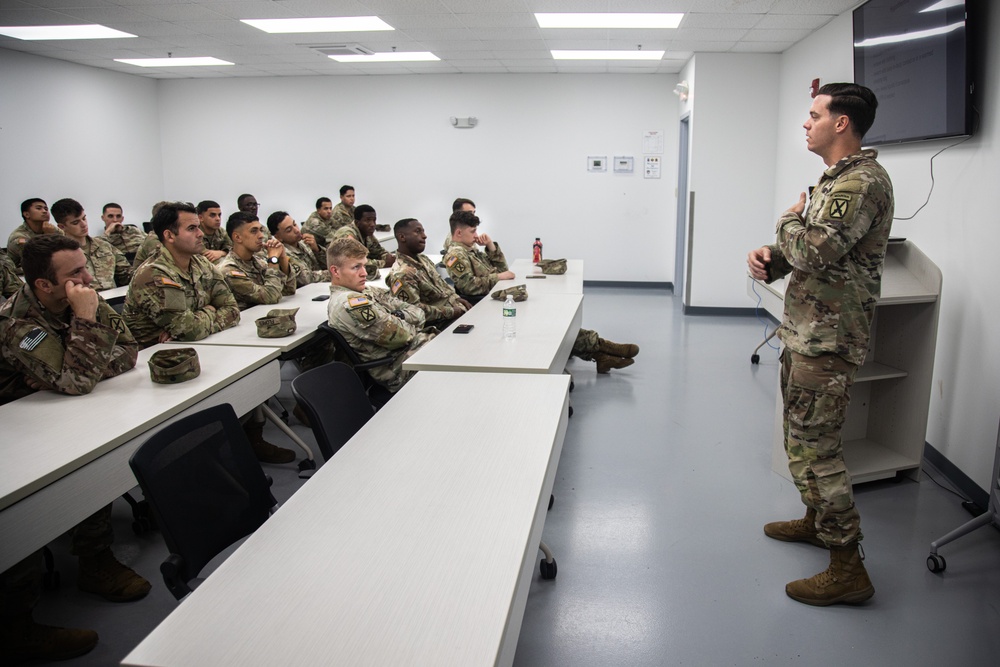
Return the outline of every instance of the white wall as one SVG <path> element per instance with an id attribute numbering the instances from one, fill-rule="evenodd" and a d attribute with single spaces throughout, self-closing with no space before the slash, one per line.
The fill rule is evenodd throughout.
<path id="1" fill-rule="evenodd" d="M 41 197 L 50 204 L 65 196 L 77 199 L 85 206 L 92 231 L 99 233 L 102 227 L 100 216 L 102 205 L 112 200 L 123 205 L 127 222 L 140 223 L 148 218 L 151 204 L 161 198 L 163 186 L 159 136 L 159 118 L 156 103 L 156 81 L 13 51 L 0 49 L 0 200 L 4 209 L 0 218 L 0 245 L 5 245 L 10 232 L 21 223 L 19 204 L 28 197 Z"/>
<path id="2" fill-rule="evenodd" d="M 992 84 L 1000 79 L 1000 50 L 992 48 L 977 79 L 983 95 L 981 127 L 972 139 L 940 155 L 933 164 L 936 183 L 929 205 L 911 221 L 894 221 L 892 234 L 909 238 L 940 267 L 943 275 L 943 291 L 927 441 L 984 489 L 989 489 L 1000 408 L 1000 345 L 996 345 L 1000 322 L 996 290 L 1000 282 L 1000 261 L 996 256 L 1000 238 L 995 195 L 1000 178 L 1000 149 L 997 145 L 1000 101 Z M 805 150 L 803 124 L 810 101 L 807 90 L 811 78 L 820 77 L 822 81 L 853 80 L 850 13 L 845 14 L 782 55 L 778 145 L 779 155 L 773 217 L 793 203 L 798 193 L 816 181 L 823 167 L 822 161 Z M 908 217 L 925 201 L 930 186 L 929 157 L 955 140 L 944 140 L 903 146 L 882 147 L 879 158 L 893 179 L 897 217 Z M 979 26 L 986 34 L 996 34 L 1000 16 L 996 3 L 989 3 L 987 23 Z M 768 234 L 768 225 L 760 225 L 760 234 Z"/>
<path id="3" fill-rule="evenodd" d="M 778 76 L 780 57 L 774 54 L 726 54 L 703 53 L 695 55 L 693 67 L 685 68 L 685 75 L 697 75 L 696 86 L 691 80 L 691 97 L 687 106 L 691 112 L 690 189 L 696 195 L 691 236 L 690 299 L 684 305 L 696 307 L 745 308 L 749 306 L 744 290 L 747 252 L 770 238 L 759 231 L 761 227 L 773 229 L 772 205 L 774 184 Z"/>
<path id="4" fill-rule="evenodd" d="M 621 75 L 446 75 L 327 78 L 316 77 L 161 81 L 159 91 L 166 198 L 218 199 L 227 215 L 241 192 L 251 192 L 262 202 L 261 214 L 285 208 L 299 221 L 308 214 L 315 199 L 324 194 L 336 200 L 337 188 L 346 182 L 357 187 L 357 203 L 372 203 L 384 223 L 411 216 L 420 218 L 429 232 L 428 252 L 436 251 L 446 233 L 451 201 L 458 195 L 475 199 L 484 228 L 500 241 L 509 256 L 528 257 L 534 236 L 541 236 L 547 257 L 577 257 L 586 260 L 589 280 L 672 281 L 674 264 L 677 99 L 671 92 L 677 76 Z M 662 179 L 645 181 L 642 170 L 642 132 L 668 130 Z M 629 175 L 586 172 L 587 155 L 633 155 L 636 171 Z M 478 116 L 478 127 L 461 131 L 450 126 L 449 116 Z"/>

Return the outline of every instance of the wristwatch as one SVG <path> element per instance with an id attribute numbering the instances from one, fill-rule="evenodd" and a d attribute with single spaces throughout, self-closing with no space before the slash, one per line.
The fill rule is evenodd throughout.
<path id="1" fill-rule="evenodd" d="M 276 256 L 272 256 L 267 258 L 268 263 L 275 265 L 279 264 L 279 258 Z"/>

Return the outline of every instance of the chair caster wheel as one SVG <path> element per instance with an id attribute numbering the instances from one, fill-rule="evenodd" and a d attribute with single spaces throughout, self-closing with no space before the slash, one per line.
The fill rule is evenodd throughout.
<path id="1" fill-rule="evenodd" d="M 554 558 L 550 563 L 543 558 L 540 562 L 540 573 L 543 580 L 552 580 L 556 578 L 557 574 L 557 564 Z"/>
<path id="2" fill-rule="evenodd" d="M 935 573 L 940 573 L 946 570 L 946 562 L 944 558 L 935 554 L 928 555 L 926 562 L 927 566 L 930 572 Z"/>
<path id="3" fill-rule="evenodd" d="M 754 353 L 756 354 L 752 354 L 750 359 L 752 364 L 756 365 L 759 364 L 760 358 L 759 354 Z"/>
<path id="4" fill-rule="evenodd" d="M 298 464 L 298 471 L 315 470 L 316 468 L 316 464 L 314 460 L 306 459 L 302 459 Z"/>

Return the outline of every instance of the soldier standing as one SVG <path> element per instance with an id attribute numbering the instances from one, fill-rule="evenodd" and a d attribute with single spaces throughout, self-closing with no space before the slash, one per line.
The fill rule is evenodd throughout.
<path id="1" fill-rule="evenodd" d="M 875 593 L 858 546 L 862 536 L 849 473 L 844 462 L 841 434 L 855 372 L 866 356 L 894 208 L 892 185 L 874 150 L 861 150 L 862 138 L 875 120 L 877 99 L 870 89 L 853 84 L 835 83 L 822 86 L 811 105 L 805 127 L 808 150 L 819 155 L 827 166 L 807 203 L 806 193 L 777 222 L 777 242 L 749 252 L 748 267 L 753 278 L 770 282 L 789 273 L 783 319 L 777 333 L 784 345 L 781 360 L 781 391 L 783 396 L 785 445 L 790 471 L 807 510 L 804 519 L 770 523 L 763 528 L 767 536 L 784 541 L 802 541 L 830 549 L 830 566 L 822 573 L 787 584 L 786 593 L 795 600 L 812 605 L 864 602 Z"/>

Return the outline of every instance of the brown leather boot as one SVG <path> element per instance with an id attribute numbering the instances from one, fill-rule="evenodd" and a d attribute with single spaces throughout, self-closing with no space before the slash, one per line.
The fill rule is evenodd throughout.
<path id="1" fill-rule="evenodd" d="M 793 599 L 806 604 L 817 606 L 826 606 L 839 603 L 848 604 L 858 604 L 874 596 L 874 588 L 864 566 L 858 543 L 830 548 L 830 565 L 826 570 L 810 578 L 794 581 L 786 585 L 786 594 Z"/>
<path id="2" fill-rule="evenodd" d="M 30 612 L 10 619 L 5 618 L 0 628 L 0 665 L 15 665 L 31 660 L 65 660 L 86 654 L 96 646 L 98 639 L 98 634 L 94 630 L 53 627 L 39 624 L 34 621 Z"/>
<path id="3" fill-rule="evenodd" d="M 633 364 L 634 360 L 630 358 L 626 358 L 603 353 L 598 353 L 595 357 L 597 368 L 597 373 L 602 374 L 607 374 L 613 369 L 621 369 L 629 366 Z"/>
<path id="4" fill-rule="evenodd" d="M 768 523 L 763 528 L 765 535 L 773 539 L 789 542 L 807 542 L 815 546 L 826 549 L 826 545 L 819 539 L 816 524 L 816 511 L 812 508 L 807 508 L 805 517 L 801 519 Z"/>
<path id="5" fill-rule="evenodd" d="M 77 583 L 79 590 L 94 593 L 110 601 L 117 602 L 128 602 L 144 598 L 151 589 L 150 583 L 131 569 L 119 562 L 110 549 L 106 549 L 95 555 L 79 557 L 79 571 Z"/>
<path id="6" fill-rule="evenodd" d="M 599 340 L 599 351 L 612 356 L 631 358 L 635 357 L 639 352 L 639 347 L 634 344 L 623 344 L 617 343 L 601 338 Z"/>
<path id="7" fill-rule="evenodd" d="M 253 448 L 256 458 L 262 462 L 276 464 L 292 463 L 295 459 L 295 454 L 292 450 L 278 447 L 264 440 L 263 435 L 263 423 L 257 422 L 249 421 L 244 424 L 244 430 Z"/>

